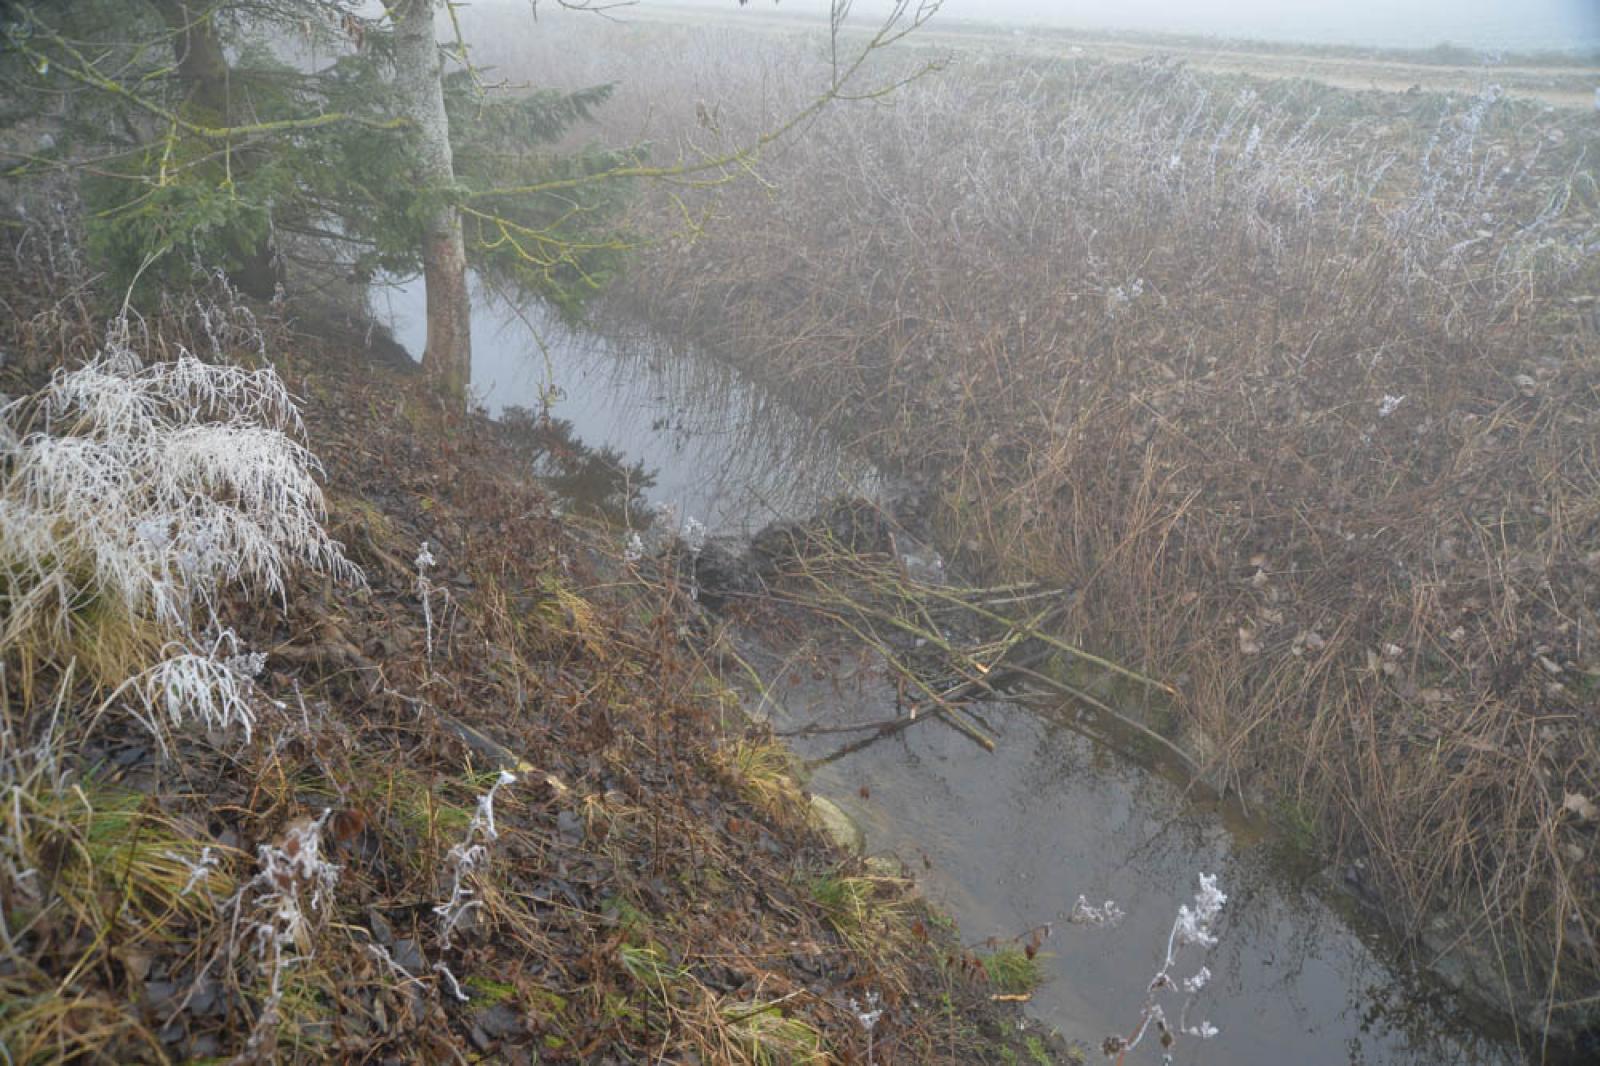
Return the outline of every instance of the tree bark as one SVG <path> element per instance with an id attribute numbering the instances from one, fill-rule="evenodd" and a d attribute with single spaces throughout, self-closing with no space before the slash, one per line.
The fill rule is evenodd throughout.
<path id="1" fill-rule="evenodd" d="M 411 121 L 416 147 L 415 177 L 419 193 L 428 198 L 422 251 L 426 299 L 426 344 L 422 361 L 424 372 L 444 394 L 464 405 L 471 367 L 470 306 L 460 212 L 446 197 L 455 180 L 441 77 L 441 58 L 434 33 L 435 0 L 403 0 L 396 7 L 396 83 L 403 115 Z"/>
<path id="2" fill-rule="evenodd" d="M 177 73 L 186 90 L 182 111 L 185 117 L 201 125 L 224 127 L 234 124 L 239 116 L 230 89 L 231 70 L 213 19 L 215 4 L 201 0 L 155 0 L 154 5 L 173 34 L 173 47 Z M 269 238 L 248 243 L 242 238 L 229 239 L 229 251 L 235 265 L 229 272 L 233 282 L 245 293 L 263 299 L 272 298 L 283 276 Z M 236 156 L 238 169 L 255 165 L 251 152 Z"/>
<path id="3" fill-rule="evenodd" d="M 229 125 L 231 118 L 229 100 L 229 67 L 212 19 L 211 10 L 214 5 L 191 0 L 156 0 L 156 6 L 173 34 L 173 45 L 178 77 L 187 86 L 186 105 L 190 115 L 198 121 L 218 126 Z"/>

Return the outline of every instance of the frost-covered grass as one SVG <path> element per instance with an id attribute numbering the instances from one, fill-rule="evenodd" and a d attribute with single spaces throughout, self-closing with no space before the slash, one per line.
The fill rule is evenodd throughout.
<path id="1" fill-rule="evenodd" d="M 304 430 L 293 400 L 274 369 L 209 363 L 184 352 L 174 361 L 144 364 L 131 343 L 126 319 L 110 327 L 101 352 L 79 368 L 58 370 L 43 388 L 0 409 L 0 649 L 32 664 L 80 664 L 102 684 L 132 696 L 152 728 L 197 720 L 210 727 L 253 726 L 247 689 L 259 663 L 217 618 L 222 593 L 232 587 L 283 600 L 290 571 L 301 566 L 352 582 L 361 577 L 326 531 L 319 462 L 303 443 Z"/>
<path id="2" fill-rule="evenodd" d="M 224 955 L 252 950 L 269 987 L 250 1047 L 267 1050 L 275 1035 L 285 972 L 310 950 L 309 917 L 326 909 L 338 871 L 321 857 L 322 817 L 291 827 L 281 844 L 260 846 L 260 872 L 236 890 L 223 865 L 223 851 L 191 826 L 146 812 L 140 792 L 107 792 L 65 757 L 74 740 L 112 709 L 130 712 L 170 755 L 172 734 L 196 726 L 250 740 L 269 701 L 255 688 L 266 657 L 247 648 L 221 615 L 230 591 L 286 601 L 293 572 L 301 567 L 354 583 L 362 577 L 326 532 L 320 464 L 307 447 L 298 408 L 275 370 L 205 361 L 183 350 L 176 359 L 146 362 L 140 352 L 154 349 L 147 323 L 114 319 L 96 353 L 76 367 L 60 367 L 38 391 L 0 406 L 0 741 L 0 873 L 11 887 L 7 907 L 64 908 L 88 929 L 123 930 L 158 940 L 233 912 L 232 928 L 219 944 Z M 41 995 L 0 1029 L 0 1049 L 63 1041 L 70 1018 Z M 202 298 L 191 309 L 199 324 L 193 335 L 220 360 L 240 339 L 241 308 Z M 85 1048 L 112 1037 L 84 1035 Z"/>
<path id="3" fill-rule="evenodd" d="M 295 562 L 351 578 L 355 573 L 323 529 L 324 503 L 315 479 L 321 467 L 299 439 L 303 431 L 293 402 L 275 371 L 209 364 L 186 354 L 174 362 L 144 366 L 115 330 L 99 357 L 79 369 L 58 372 L 41 392 L 3 408 L 4 488 L 0 508 L 12 626 L 30 624 L 49 599 L 70 607 L 93 597 L 110 598 L 127 613 L 182 630 L 211 617 L 220 588 L 245 583 L 282 597 L 286 572 Z"/>
<path id="4" fill-rule="evenodd" d="M 167 728 L 179 728 L 190 720 L 212 730 L 240 729 L 248 741 L 255 725 L 255 712 L 252 706 L 252 682 L 264 665 L 264 655 L 241 652 L 238 639 L 231 629 L 224 629 L 208 648 L 195 652 L 175 643 L 168 646 L 167 654 L 157 663 L 133 677 L 116 691 L 130 695 L 137 704 L 136 713 L 159 741 Z"/>

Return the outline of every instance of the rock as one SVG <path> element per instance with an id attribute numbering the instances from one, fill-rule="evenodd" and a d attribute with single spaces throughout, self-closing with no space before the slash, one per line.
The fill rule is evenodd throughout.
<path id="1" fill-rule="evenodd" d="M 175 1006 L 179 995 L 179 988 L 177 982 L 164 980 L 151 980 L 145 982 L 143 986 L 144 1006 L 154 1012 L 164 1012 Z"/>
<path id="2" fill-rule="evenodd" d="M 829 503 L 815 515 L 802 521 L 786 520 L 772 523 L 760 530 L 752 539 L 749 553 L 758 571 L 771 571 L 787 560 L 826 550 L 881 554 L 894 549 L 893 524 L 879 505 L 859 497 L 839 497 Z"/>
<path id="3" fill-rule="evenodd" d="M 188 990 L 187 1012 L 194 1017 L 220 1016 L 225 1013 L 225 1007 L 219 983 L 212 978 L 202 974 Z"/>
<path id="4" fill-rule="evenodd" d="M 809 539 L 805 526 L 799 522 L 785 520 L 772 523 L 762 528 L 752 538 L 748 555 L 758 572 L 768 572 L 778 569 L 781 563 L 801 556 Z"/>
<path id="5" fill-rule="evenodd" d="M 367 914 L 370 932 L 378 944 L 386 948 L 391 946 L 394 942 L 394 936 L 392 928 L 385 916 L 375 907 L 368 907 Z"/>
<path id="6" fill-rule="evenodd" d="M 519 1012 L 507 1003 L 497 1003 L 475 1014 L 473 1019 L 474 1029 L 482 1033 L 491 1040 L 499 1040 L 522 1033 L 525 1029 Z"/>
<path id="7" fill-rule="evenodd" d="M 855 853 L 865 851 L 865 834 L 854 820 L 835 803 L 822 796 L 813 794 L 809 799 L 812 813 L 820 828 L 842 849 Z"/>
<path id="8" fill-rule="evenodd" d="M 583 820 L 575 811 L 565 810 L 559 813 L 557 817 L 557 829 L 563 840 L 567 843 L 574 846 L 581 845 L 586 837 L 586 830 Z"/>
<path id="9" fill-rule="evenodd" d="M 221 1041 L 216 1035 L 209 1033 L 203 1033 L 193 1037 L 190 1041 L 187 1050 L 187 1057 L 192 1060 L 200 1060 L 213 1059 L 220 1056 L 222 1049 Z"/>
<path id="10" fill-rule="evenodd" d="M 410 938 L 404 938 L 395 942 L 392 953 L 392 957 L 395 963 L 409 974 L 413 976 L 424 974 L 427 968 L 420 951 L 417 941 Z"/>
<path id="11" fill-rule="evenodd" d="M 764 588 L 755 564 L 750 556 L 737 549 L 735 545 L 721 538 L 708 539 L 694 559 L 694 577 L 700 592 L 700 600 L 713 609 L 721 607 L 728 600 L 760 594 Z"/>
<path id="12" fill-rule="evenodd" d="M 860 497 L 840 497 L 831 502 L 820 516 L 823 526 L 833 539 L 851 551 L 859 553 L 870 552 L 875 553 L 890 552 L 893 547 L 891 523 L 878 504 Z"/>

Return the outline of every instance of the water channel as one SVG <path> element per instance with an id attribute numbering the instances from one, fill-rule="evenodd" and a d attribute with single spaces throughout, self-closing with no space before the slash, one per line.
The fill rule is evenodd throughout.
<path id="1" fill-rule="evenodd" d="M 1071 708 L 989 703 L 978 712 L 1000 743 L 992 754 L 938 724 L 920 725 L 817 769 L 809 786 L 846 810 L 863 829 L 868 853 L 897 856 L 915 870 L 922 889 L 956 919 L 967 943 L 1012 936 L 1046 922 L 1054 926 L 1042 955 L 1048 978 L 1028 1006 L 1034 1018 L 1090 1045 L 1134 1025 L 1146 985 L 1161 960 L 1176 909 L 1193 898 L 1198 873 L 1214 873 L 1229 896 L 1207 964 L 1214 975 L 1191 1013 L 1221 1030 L 1213 1040 L 1180 1040 L 1174 1062 L 1239 1066 L 1370 1064 L 1493 1066 L 1533 1061 L 1508 1035 L 1477 1028 L 1406 968 L 1395 945 L 1282 859 L 1282 847 L 1217 805 L 1197 801 L 1170 773 L 1116 752 L 1081 729 Z M 652 473 L 640 495 L 723 533 L 747 533 L 775 518 L 804 516 L 834 494 L 877 492 L 885 480 L 772 394 L 707 356 L 641 334 L 602 335 L 565 327 L 540 307 L 497 298 L 475 291 L 473 381 L 490 415 L 544 404 L 586 444 Z M 786 647 L 770 641 L 747 649 L 777 698 L 760 709 L 779 726 L 868 721 L 894 715 L 892 687 L 870 659 L 802 635 Z M 421 351 L 423 302 L 420 282 L 377 294 L 375 303 L 409 351 Z M 1115 901 L 1127 916 L 1114 928 L 1072 924 L 1067 919 L 1078 897 Z M 1130 1064 L 1162 1061 L 1154 1040 L 1127 1057 Z M 795 741 L 803 757 L 837 746 L 815 738 Z"/>

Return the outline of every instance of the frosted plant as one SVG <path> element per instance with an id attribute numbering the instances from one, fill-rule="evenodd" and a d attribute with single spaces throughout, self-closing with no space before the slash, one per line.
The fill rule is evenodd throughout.
<path id="1" fill-rule="evenodd" d="M 630 566 L 636 565 L 643 559 L 645 552 L 644 543 L 637 532 L 630 532 L 623 551 L 623 561 Z"/>
<path id="2" fill-rule="evenodd" d="M 708 534 L 707 527 L 693 516 L 689 516 L 685 522 L 683 530 L 683 538 L 685 545 L 691 554 L 696 556 L 704 549 Z"/>
<path id="3" fill-rule="evenodd" d="M 692 515 L 687 517 L 681 531 L 682 542 L 690 554 L 690 579 L 689 598 L 693 601 L 698 601 L 700 590 L 698 583 L 697 561 L 706 544 L 708 533 L 707 527 Z"/>
<path id="4" fill-rule="evenodd" d="M 424 540 L 414 561 L 417 571 L 417 591 L 422 604 L 425 626 L 425 641 L 427 657 L 430 664 L 433 654 L 434 632 L 434 619 L 432 607 L 432 599 L 433 587 L 427 575 L 428 570 L 437 563 L 431 551 L 428 542 Z"/>
<path id="5" fill-rule="evenodd" d="M 1125 1053 L 1136 1047 L 1153 1028 L 1158 1032 L 1165 1062 L 1172 1062 L 1171 1049 L 1181 1034 L 1209 1040 L 1220 1031 L 1207 1020 L 1190 1026 L 1187 1017 L 1193 999 L 1209 982 L 1212 973 L 1203 964 L 1188 978 L 1174 979 L 1172 970 L 1186 947 L 1210 948 L 1218 943 L 1213 926 L 1227 898 L 1218 888 L 1216 876 L 1202 873 L 1198 876 L 1200 886 L 1192 904 L 1181 905 L 1168 937 L 1164 961 L 1148 986 L 1138 1026 L 1130 1036 L 1114 1035 L 1103 1041 L 1102 1049 L 1108 1057 L 1116 1057 L 1120 1063 Z M 1177 1024 L 1170 1023 L 1159 997 L 1163 992 L 1181 992 L 1184 996 Z"/>
<path id="6" fill-rule="evenodd" d="M 270 1043 L 278 1027 L 283 975 L 290 967 L 311 957 L 310 915 L 327 909 L 342 868 L 327 861 L 322 852 L 322 831 L 332 812 L 326 809 L 316 819 L 304 819 L 290 826 L 280 843 L 258 847 L 258 873 L 233 897 L 236 929 L 246 900 L 251 904 L 251 916 L 244 929 L 269 980 L 269 992 L 244 1053 L 237 1061 L 254 1061 Z"/>
<path id="7" fill-rule="evenodd" d="M 1144 295 L 1145 285 L 1143 278 L 1136 277 L 1124 285 L 1119 285 L 1110 289 L 1107 294 L 1107 315 L 1113 318 L 1123 309 Z"/>
<path id="8" fill-rule="evenodd" d="M 446 964 L 441 961 L 434 964 L 431 968 L 434 972 L 438 972 L 446 982 L 453 997 L 459 1002 L 470 1002 L 471 997 L 463 991 L 458 980 Z"/>
<path id="9" fill-rule="evenodd" d="M 107 699 L 107 705 L 125 692 L 130 692 L 138 705 L 135 712 L 165 750 L 163 723 L 175 729 L 194 721 L 211 730 L 221 731 L 238 726 L 248 742 L 255 726 L 255 712 L 251 702 L 255 679 L 265 664 L 265 655 L 244 652 L 234 631 L 224 628 L 210 646 L 196 653 L 176 643 L 168 645 L 164 659 L 125 682 Z"/>
<path id="10" fill-rule="evenodd" d="M 432 909 L 442 919 L 441 942 L 447 948 L 453 931 L 467 913 L 482 904 L 466 881 L 488 860 L 488 846 L 498 838 L 493 802 L 500 789 L 515 782 L 515 774 L 502 770 L 495 783 L 478 801 L 477 807 L 462 841 L 453 846 L 446 856 L 452 872 L 451 896 L 443 903 Z"/>
<path id="11" fill-rule="evenodd" d="M 143 366 L 129 344 L 127 327 L 114 325 L 100 354 L 79 369 L 58 371 L 40 393 L 0 407 L 0 585 L 12 606 L 0 642 L 9 644 L 38 624 L 65 632 L 74 612 L 93 602 L 109 601 L 131 619 L 150 619 L 169 631 L 186 633 L 214 622 L 218 594 L 225 585 L 250 585 L 282 598 L 289 569 L 300 564 L 357 583 L 361 576 L 324 529 L 325 501 L 315 479 L 322 467 L 301 441 L 303 427 L 292 399 L 275 371 L 208 364 L 186 354 L 172 362 Z"/>
<path id="12" fill-rule="evenodd" d="M 1091 905 L 1084 896 L 1080 894 L 1068 919 L 1073 924 L 1089 925 L 1101 927 L 1113 927 L 1120 924 L 1126 913 L 1112 900 L 1107 900 L 1100 906 Z"/>
<path id="13" fill-rule="evenodd" d="M 195 290 L 183 294 L 181 306 L 170 297 L 163 297 L 163 310 L 166 316 L 192 326 L 206 339 L 212 355 L 220 360 L 228 351 L 249 348 L 265 359 L 267 352 L 267 337 L 255 315 L 222 270 L 215 269 L 207 270 L 202 263 L 195 262 L 196 274 L 205 274 L 207 281 Z M 275 286 L 274 308 L 279 308 L 278 291 L 282 286 Z"/>
<path id="14" fill-rule="evenodd" d="M 867 1038 L 867 1066 L 872 1066 L 873 1058 L 873 1040 L 875 1027 L 884 1013 L 881 1004 L 881 994 L 876 990 L 868 990 L 865 1007 L 853 997 L 848 1000 L 852 1013 L 862 1028 Z"/>
<path id="15" fill-rule="evenodd" d="M 325 811 L 316 818 L 302 820 L 288 828 L 281 844 L 261 845 L 258 849 L 259 871 L 245 889 L 259 892 L 254 901 L 260 917 L 252 929 L 259 950 L 290 948 L 309 951 L 309 931 L 307 909 L 313 913 L 322 910 L 332 896 L 341 868 L 327 861 L 322 854 L 322 831 L 331 813 Z"/>
<path id="16" fill-rule="evenodd" d="M 188 878 L 183 889 L 179 893 L 180 897 L 187 896 L 198 888 L 205 888 L 209 897 L 210 893 L 207 887 L 212 876 L 219 869 L 219 857 L 215 849 L 210 845 L 204 846 L 198 859 L 192 861 L 176 852 L 168 850 L 164 853 L 165 857 L 180 864 L 188 870 Z"/>

